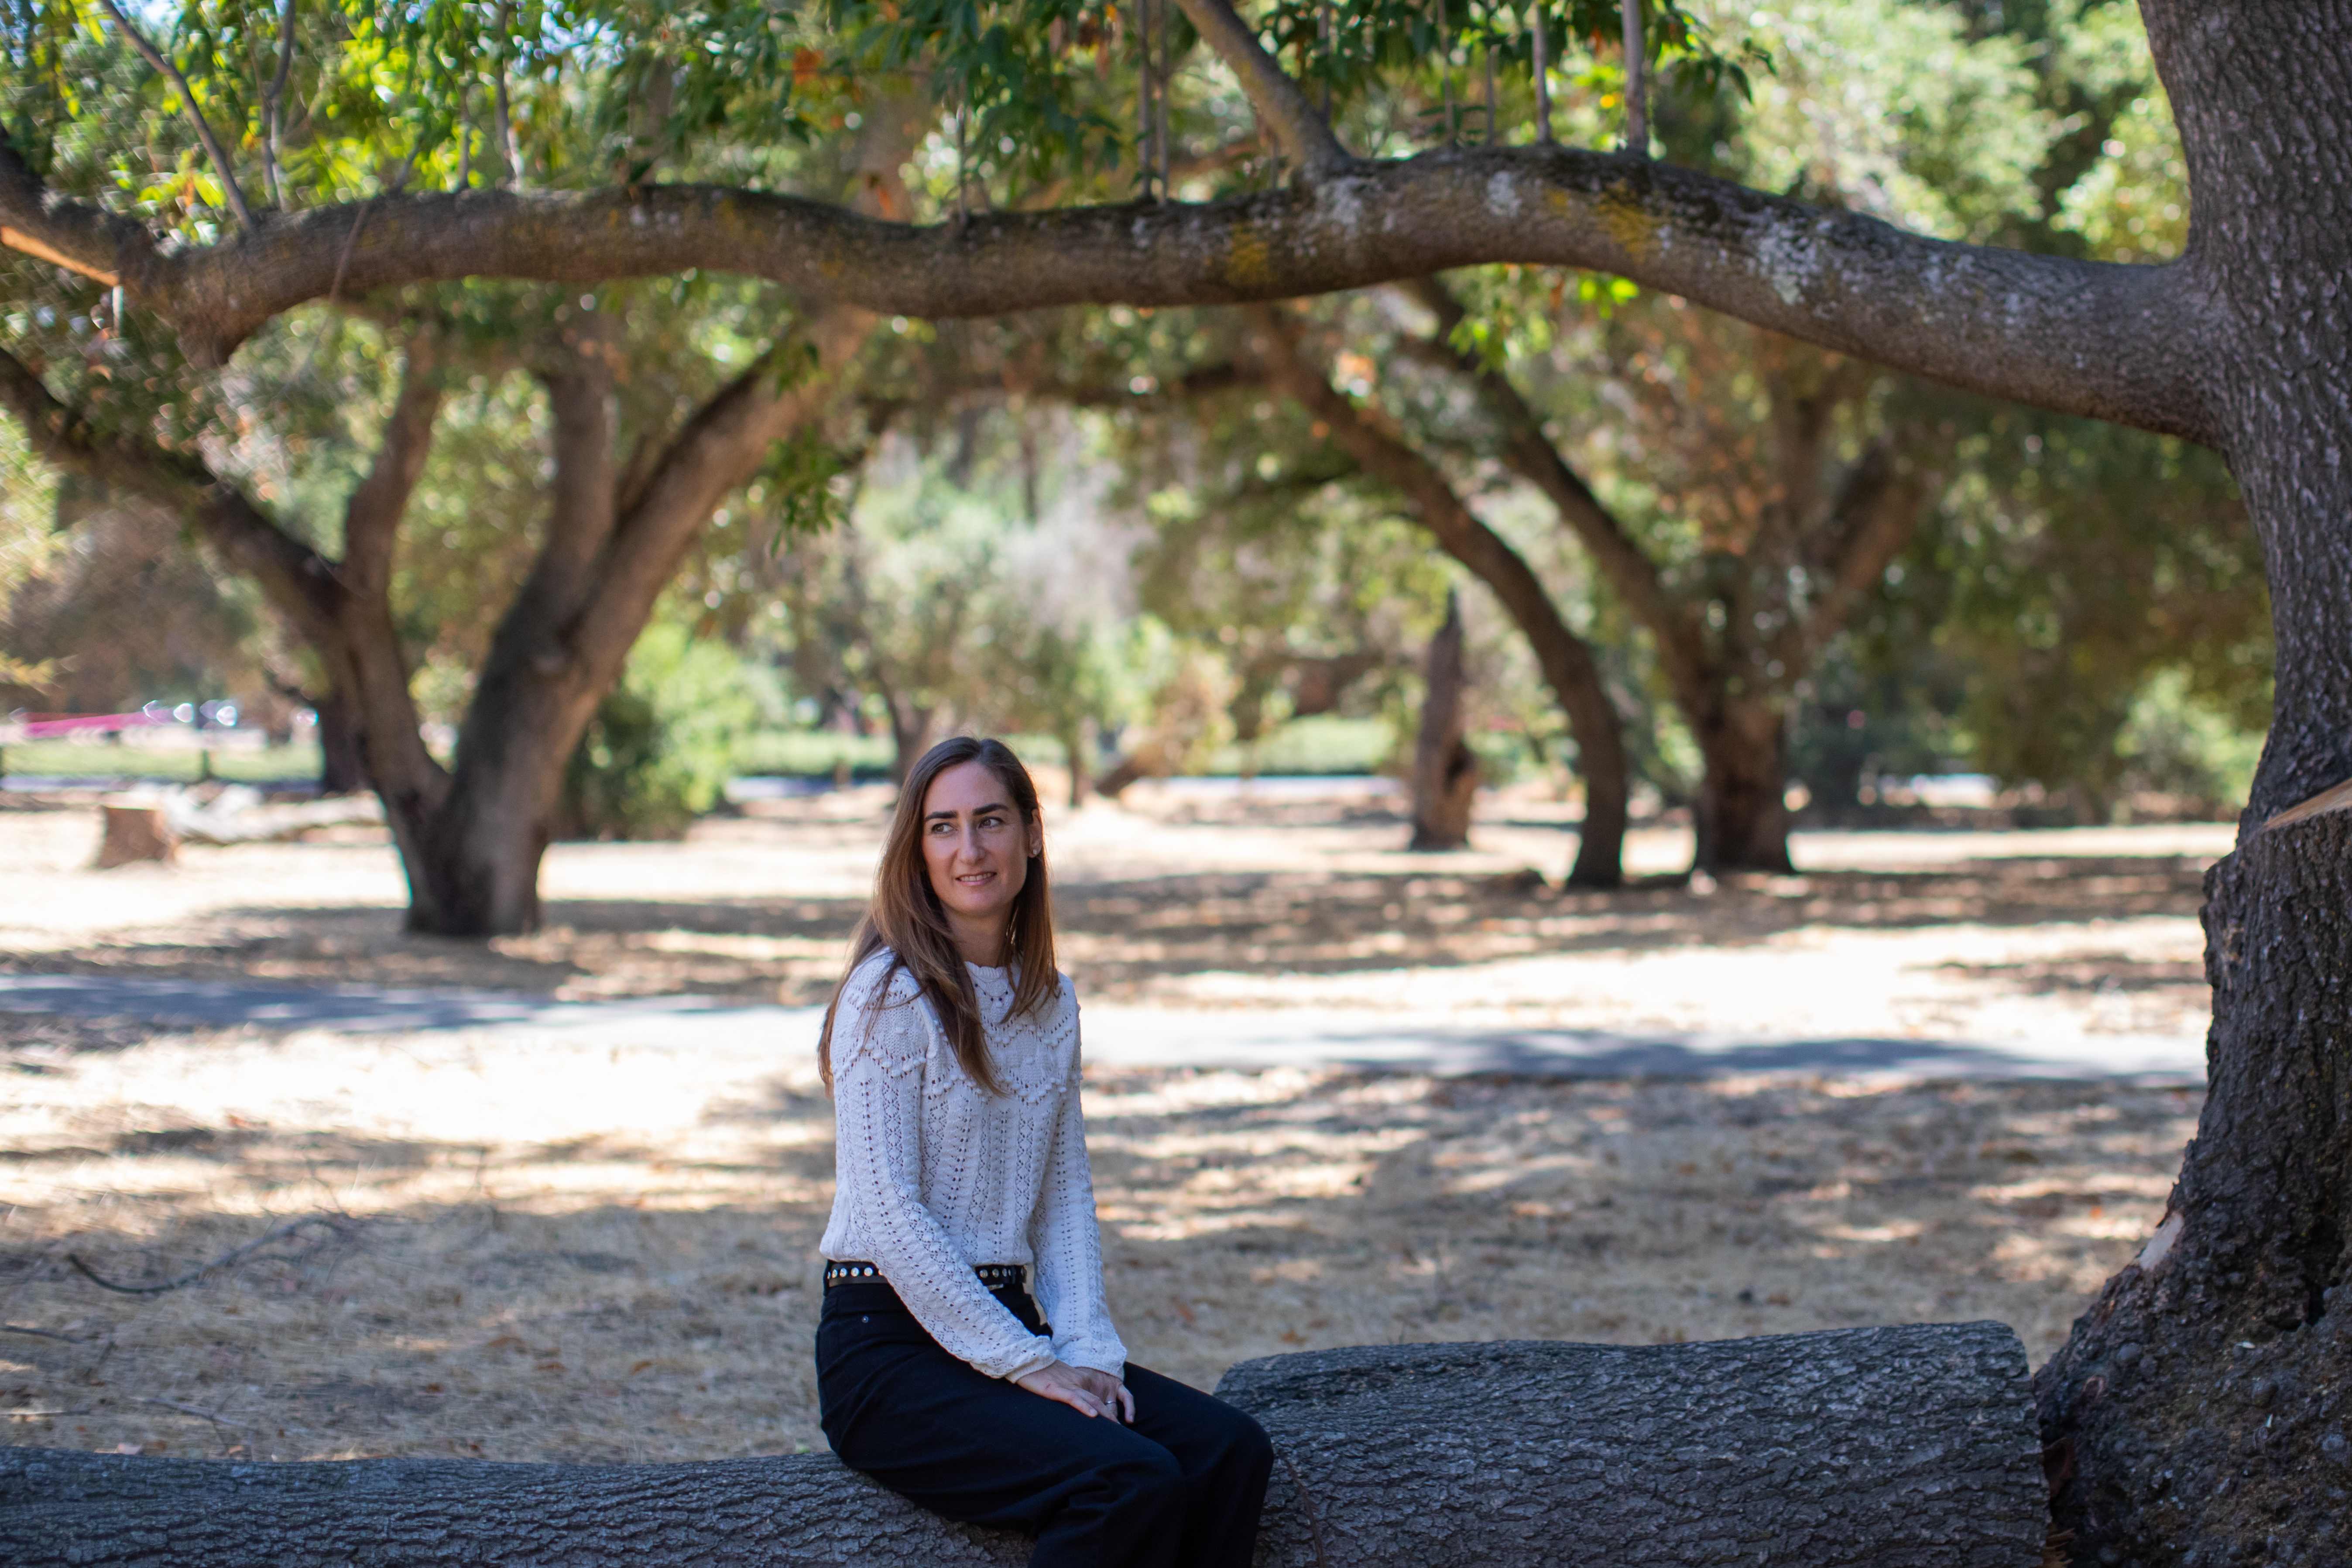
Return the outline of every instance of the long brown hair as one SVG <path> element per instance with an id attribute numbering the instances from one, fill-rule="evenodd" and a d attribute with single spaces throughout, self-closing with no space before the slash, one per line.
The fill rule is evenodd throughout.
<path id="1" fill-rule="evenodd" d="M 929 999 L 963 1071 L 986 1092 L 1001 1091 L 988 1050 L 978 995 L 929 876 L 921 844 L 925 802 L 932 781 L 948 769 L 976 760 L 988 767 L 1008 792 L 1024 828 L 1042 828 L 1037 789 L 1018 757 L 1000 741 L 957 735 L 935 744 L 913 765 L 899 793 L 867 911 L 855 932 L 849 959 L 826 1010 L 818 1048 L 820 1070 L 829 1090 L 833 1077 L 831 1045 L 839 1000 L 852 974 L 877 951 L 888 949 L 892 963 L 873 994 L 877 1006 L 896 969 L 908 969 Z M 1007 934 L 1015 985 L 1010 1014 L 1040 1012 L 1058 993 L 1049 885 L 1041 834 L 1038 851 L 1028 858 L 1024 884 L 1013 901 Z"/>

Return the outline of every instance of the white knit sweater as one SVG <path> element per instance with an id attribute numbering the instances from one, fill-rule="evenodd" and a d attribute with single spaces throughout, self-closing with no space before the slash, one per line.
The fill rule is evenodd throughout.
<path id="1" fill-rule="evenodd" d="M 1001 1094 L 985 1093 L 961 1068 L 931 1005 L 911 974 L 885 949 L 857 967 L 841 992 L 832 1038 L 836 1128 L 836 1194 L 820 1249 L 827 1258 L 874 1261 L 922 1326 L 948 1351 L 993 1377 L 1016 1378 L 1056 1360 L 1120 1375 L 1127 1355 L 1104 1303 L 1097 1229 L 1079 1099 L 1079 1029 L 1076 997 L 1067 977 L 1039 1013 L 1011 1017 L 1012 977 L 1008 971 L 970 965 Z M 975 1265 L 1024 1264 L 1051 1338 L 1032 1335 L 976 1279 Z"/>

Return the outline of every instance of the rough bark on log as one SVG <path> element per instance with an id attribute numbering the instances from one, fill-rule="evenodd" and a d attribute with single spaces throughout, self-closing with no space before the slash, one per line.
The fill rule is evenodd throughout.
<path id="1" fill-rule="evenodd" d="M 2047 1510 L 2022 1348 L 2005 1324 L 1974 1323 L 1853 1330 L 1687 1345 L 1622 1347 L 1534 1342 L 1365 1347 L 1276 1357 L 1235 1366 L 1218 1391 L 1266 1426 L 1279 1455 L 1258 1562 L 1266 1568 L 1633 1563 L 1716 1568 L 2032 1568 L 2040 1562 Z M 684 1564 L 1017 1564 L 1027 1553 L 1018 1536 L 947 1525 L 820 1455 L 698 1464 L 572 1466 L 399 1459 L 275 1466 L 0 1448 L 0 1560 L 20 1568 L 163 1563 L 185 1568 L 519 1564 L 648 1568 Z"/>
<path id="2" fill-rule="evenodd" d="M 101 805 L 101 838 L 93 861 L 93 869 L 108 869 L 136 863 L 172 863 L 175 858 L 177 840 L 163 807 L 152 801 Z"/>
<path id="3" fill-rule="evenodd" d="M 1622 1347 L 1529 1342 L 1341 1349 L 1244 1362 L 1227 1373 L 1217 1391 L 1262 1422 L 1279 1455 L 1259 1563 L 1433 1568 L 1516 1563 L 1840 1568 L 2032 1568 L 2041 1562 L 2048 1511 L 2023 1348 L 2006 1324 L 1979 1322 L 1837 1331 L 1680 1345 Z"/>

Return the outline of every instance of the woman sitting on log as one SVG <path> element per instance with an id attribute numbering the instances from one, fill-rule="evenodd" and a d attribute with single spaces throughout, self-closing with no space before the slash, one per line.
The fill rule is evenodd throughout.
<path id="1" fill-rule="evenodd" d="M 1105 1304 L 1096 1215 L 1081 1116 L 1078 1015 L 1071 983 L 1056 972 L 1039 799 L 1025 768 L 1001 742 L 956 737 L 933 747 L 913 767 L 898 801 L 870 907 L 825 1019 L 818 1050 L 836 1105 L 837 1194 L 824 1239 L 825 1296 L 815 1343 L 823 1428 L 843 1462 L 950 1520 L 1024 1529 L 1036 1537 L 1032 1568 L 1244 1568 L 1250 1561 L 1272 1459 L 1268 1439 L 1248 1415 L 1128 1361 Z"/>

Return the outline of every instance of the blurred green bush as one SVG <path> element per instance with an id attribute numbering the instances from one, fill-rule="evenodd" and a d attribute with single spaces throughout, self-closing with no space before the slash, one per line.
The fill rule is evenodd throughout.
<path id="1" fill-rule="evenodd" d="M 2175 809 L 2220 819 L 2232 816 L 2247 798 L 2265 737 L 2262 731 L 2249 730 L 2194 691 L 2187 671 L 2166 669 L 2147 683 L 2135 700 L 2117 740 L 2125 791 L 2171 796 Z"/>
<path id="2" fill-rule="evenodd" d="M 694 639 L 682 626 L 656 622 L 634 647 L 623 679 L 604 700 L 566 769 L 558 818 L 560 837 L 624 839 L 676 838 L 720 800 L 742 740 L 761 719 L 761 673 L 722 644 Z"/>

